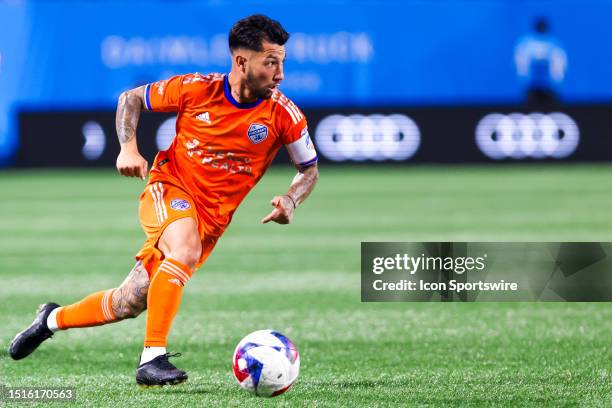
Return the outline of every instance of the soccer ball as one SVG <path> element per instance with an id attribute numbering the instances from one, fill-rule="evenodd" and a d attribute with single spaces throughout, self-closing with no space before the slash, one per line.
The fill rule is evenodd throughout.
<path id="1" fill-rule="evenodd" d="M 289 338 L 273 330 L 260 330 L 251 333 L 242 339 L 236 347 L 233 358 L 233 372 L 241 387 L 259 396 L 272 397 L 282 394 L 289 389 L 298 377 L 300 364 L 300 360 L 297 348 Z"/>

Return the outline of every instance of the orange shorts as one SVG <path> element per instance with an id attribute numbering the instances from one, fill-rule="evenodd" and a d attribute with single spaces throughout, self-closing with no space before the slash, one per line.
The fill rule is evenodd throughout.
<path id="1" fill-rule="evenodd" d="M 139 219 L 147 238 L 142 248 L 136 256 L 136 260 L 141 260 L 150 277 L 164 259 L 164 254 L 158 249 L 158 242 L 163 232 L 168 225 L 181 218 L 190 217 L 196 221 L 202 246 L 202 253 L 195 269 L 200 267 L 212 251 L 219 237 L 204 235 L 204 225 L 197 212 L 192 197 L 181 189 L 173 185 L 160 182 L 152 182 L 147 185 L 140 197 L 139 208 Z"/>

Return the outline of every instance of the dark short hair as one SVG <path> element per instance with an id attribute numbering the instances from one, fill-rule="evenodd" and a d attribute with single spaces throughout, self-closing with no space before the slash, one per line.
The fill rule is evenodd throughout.
<path id="1" fill-rule="evenodd" d="M 284 45 L 288 40 L 290 35 L 282 26 L 279 22 L 261 14 L 255 14 L 242 19 L 236 22 L 231 29 L 229 33 L 229 47 L 231 51 L 241 48 L 257 51 L 263 51 L 262 43 L 264 40 L 268 42 L 280 45 Z"/>

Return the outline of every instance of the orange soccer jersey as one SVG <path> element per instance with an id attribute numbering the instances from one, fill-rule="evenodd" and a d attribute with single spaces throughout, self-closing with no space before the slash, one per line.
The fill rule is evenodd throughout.
<path id="1" fill-rule="evenodd" d="M 308 134 L 306 119 L 297 106 L 276 89 L 271 99 L 261 99 L 252 103 L 239 103 L 232 97 L 227 75 L 219 74 L 203 75 L 197 73 L 174 77 L 148 85 L 145 89 L 145 103 L 150 111 L 177 112 L 176 135 L 169 149 L 158 153 L 152 166 L 147 187 L 141 197 L 140 219 L 149 238 L 136 259 L 142 259 L 150 274 L 153 260 L 158 264 L 161 255 L 156 248 L 157 241 L 166 226 L 175 219 L 188 216 L 196 218 L 201 237 L 208 245 L 204 244 L 201 264 L 229 223 L 238 205 L 264 174 L 281 146 L 300 145 L 299 154 L 291 154 L 297 165 L 306 166 L 317 161 L 316 155 Z"/>

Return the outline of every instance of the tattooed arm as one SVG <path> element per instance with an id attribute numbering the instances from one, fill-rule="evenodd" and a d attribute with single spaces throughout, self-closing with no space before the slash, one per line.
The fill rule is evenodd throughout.
<path id="1" fill-rule="evenodd" d="M 318 166 L 315 164 L 299 171 L 285 195 L 275 197 L 271 200 L 271 204 L 275 207 L 272 212 L 262 219 L 262 223 L 273 221 L 280 224 L 289 224 L 292 219 L 293 213 L 296 207 L 307 198 L 314 188 L 319 177 Z"/>
<path id="2" fill-rule="evenodd" d="M 136 130 L 142 109 L 145 108 L 144 95 L 145 86 L 142 86 L 122 93 L 119 98 L 116 115 L 116 129 L 119 141 L 121 145 L 121 150 L 116 163 L 116 167 L 120 174 L 130 177 L 139 177 L 144 180 L 146 176 L 148 163 L 140 154 L 138 150 L 136 136 Z"/>

